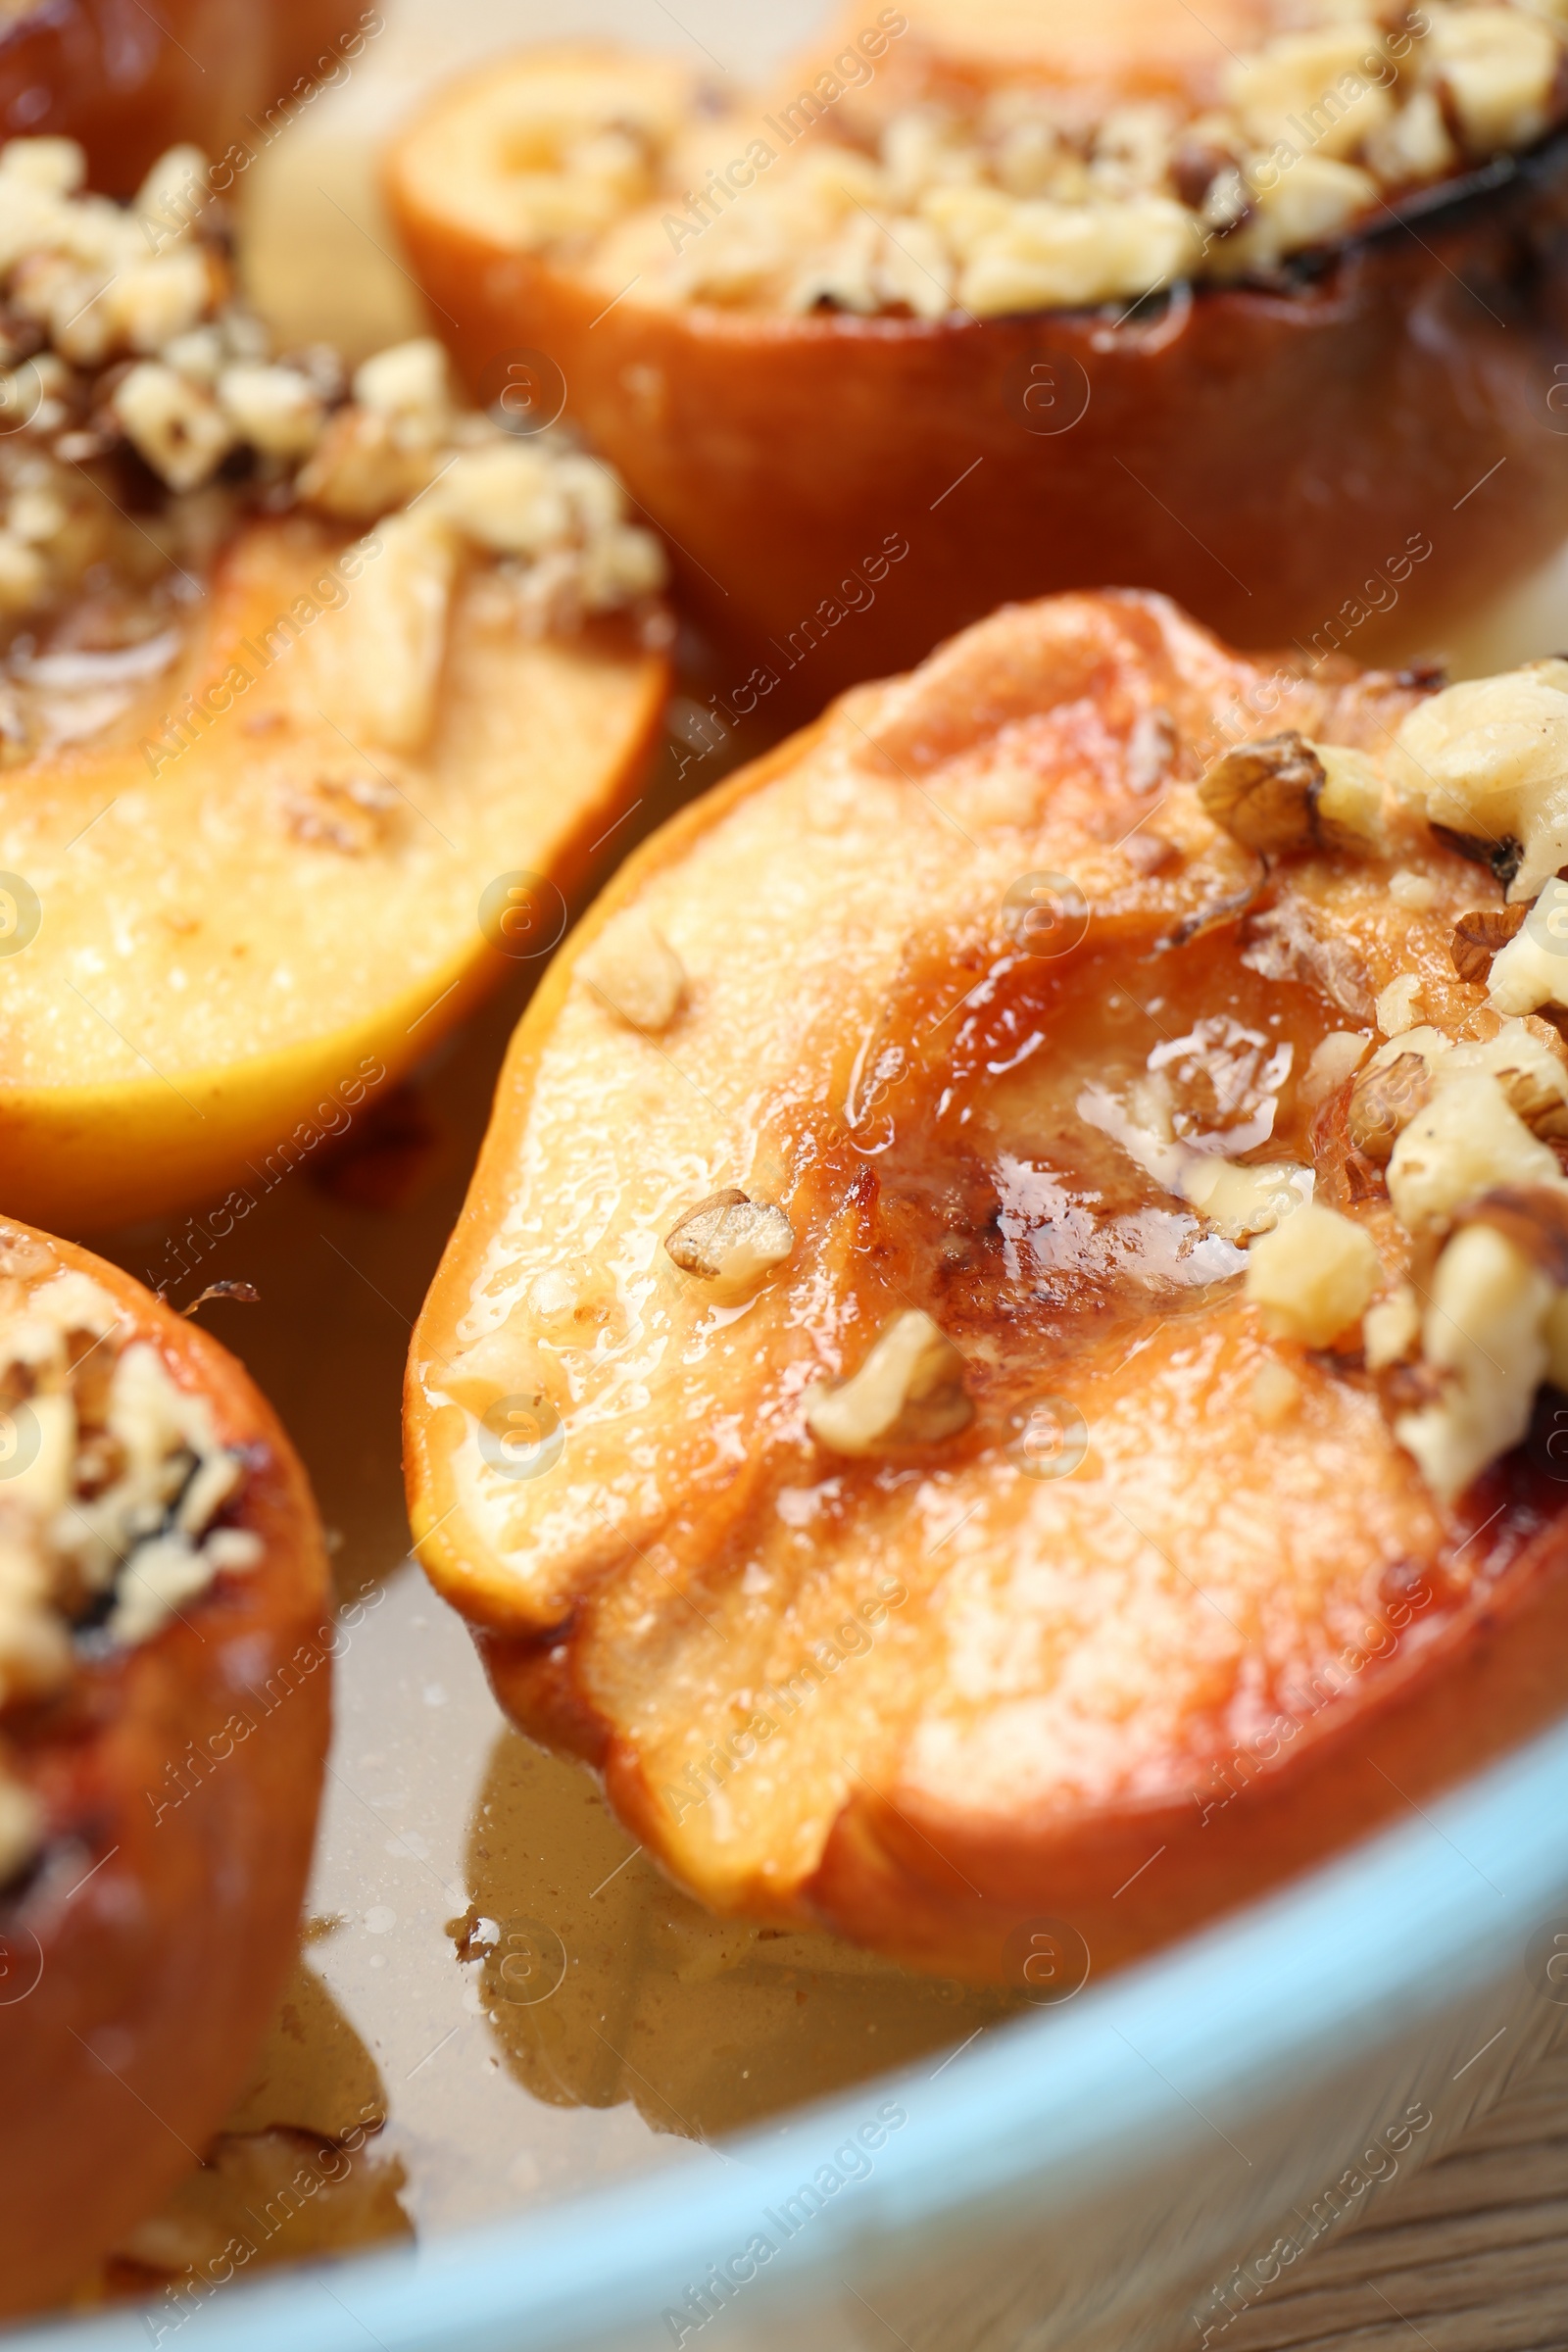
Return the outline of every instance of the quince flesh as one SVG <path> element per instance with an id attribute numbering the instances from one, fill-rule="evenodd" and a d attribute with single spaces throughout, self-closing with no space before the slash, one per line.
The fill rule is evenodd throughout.
<path id="1" fill-rule="evenodd" d="M 565 925 L 564 890 L 581 876 L 588 849 L 629 798 L 663 702 L 667 666 L 617 620 L 591 623 L 570 637 L 531 639 L 480 609 L 484 577 L 457 587 L 430 739 L 406 753 L 387 752 L 357 719 L 333 634 L 353 626 L 356 586 L 339 575 L 346 534 L 296 519 L 249 524 L 225 550 L 175 662 L 99 734 L 0 768 L 0 868 L 27 886 L 0 934 L 4 1019 L 0 1029 L 0 1200 L 9 1210 L 77 1231 L 149 1216 L 287 1163 L 289 1134 L 327 1101 L 326 1125 L 421 1056 L 506 968 L 514 945 L 535 955 Z M 479 902 L 492 881 L 521 871 L 532 939 L 481 928 Z"/>
<path id="2" fill-rule="evenodd" d="M 1206 819 L 1195 784 L 1233 740 L 1294 728 L 1314 741 L 1376 750 L 1422 690 L 1389 675 L 1235 657 L 1156 596 L 1069 596 L 997 613 L 906 677 L 860 691 L 662 830 L 632 859 L 558 957 L 515 1035 L 472 1189 L 415 1334 L 406 1396 L 412 1519 L 431 1580 L 469 1618 L 499 1697 L 525 1731 L 597 1765 L 620 1817 L 677 1881 L 715 1912 L 832 1930 L 906 1961 L 1024 1988 L 1043 1949 L 1103 1969 L 1253 1894 L 1454 1780 L 1560 1707 L 1568 1639 L 1560 1495 L 1520 1449 L 1450 1507 L 1429 1494 L 1359 1360 L 1275 1336 L 1241 1292 L 1242 1250 L 1194 1210 L 1158 1154 L 1191 1135 L 1207 1153 L 1315 1170 L 1317 1198 L 1362 1223 L 1395 1283 L 1409 1255 L 1385 1200 L 1355 1195 L 1340 1093 L 1314 1106 L 1307 1064 L 1330 1032 L 1372 1031 L 1371 1006 L 1395 973 L 1417 973 L 1428 1018 L 1454 1023 L 1480 1001 L 1447 958 L 1454 917 L 1494 885 L 1394 808 L 1385 854 L 1313 853 L 1270 870 Z M 894 1428 L 854 1457 L 812 1439 L 811 1401 L 863 1364 L 879 1333 L 923 1313 L 963 1358 L 964 1425 Z M 785 1212 L 794 1249 L 737 1302 L 675 1264 L 661 1244 L 691 1205 L 730 1185 Z M 604 925 L 632 906 L 684 964 L 684 1008 L 656 1041 L 620 1019 L 577 970 Z M 1387 892 L 1396 865 L 1431 883 L 1423 912 Z"/>

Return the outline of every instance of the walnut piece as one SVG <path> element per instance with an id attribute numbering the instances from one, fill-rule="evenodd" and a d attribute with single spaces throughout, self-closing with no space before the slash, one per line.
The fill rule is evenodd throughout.
<path id="1" fill-rule="evenodd" d="M 1326 778 L 1317 755 L 1299 734 L 1290 731 L 1231 750 L 1208 771 L 1199 785 L 1199 798 L 1206 813 L 1244 847 L 1266 856 L 1288 855 L 1318 846 L 1316 808 Z"/>
<path id="2" fill-rule="evenodd" d="M 1568 1072 L 1536 1068 L 1503 1068 L 1494 1073 L 1511 1109 L 1536 1136 L 1544 1138 L 1568 1137 Z"/>
<path id="3" fill-rule="evenodd" d="M 796 1236 L 783 1210 L 731 1186 L 715 1193 L 685 1214 L 665 1238 L 663 1246 L 672 1262 L 685 1273 L 728 1288 L 749 1287 L 790 1256 Z"/>
<path id="4" fill-rule="evenodd" d="M 1357 1223 L 1320 1204 L 1306 1203 L 1251 1245 L 1248 1258 L 1245 1295 L 1262 1309 L 1272 1331 L 1312 1348 L 1325 1348 L 1360 1319 L 1381 1281 L 1381 1263 L 1371 1238 Z"/>
<path id="5" fill-rule="evenodd" d="M 1529 902 L 1568 860 L 1568 663 L 1548 659 L 1514 671 L 1449 686 L 1411 709 L 1400 722 L 1390 762 L 1396 781 L 1441 835 L 1500 872 L 1511 903 Z"/>
<path id="6" fill-rule="evenodd" d="M 658 1035 L 671 1026 L 686 994 L 686 974 L 679 957 L 661 932 L 639 907 L 628 907 L 612 916 L 578 959 L 577 973 L 596 998 L 626 1025 L 647 1035 Z"/>
<path id="7" fill-rule="evenodd" d="M 1374 1063 L 1357 1076 L 1351 1088 L 1348 1116 L 1348 1133 L 1354 1148 L 1381 1166 L 1387 1164 L 1399 1134 L 1430 1098 L 1433 1086 L 1425 1058 L 1418 1053 L 1404 1052 L 1388 1063 Z"/>
<path id="8" fill-rule="evenodd" d="M 884 1329 L 856 1374 L 838 1386 L 816 1392 L 805 1415 L 809 1432 L 827 1450 L 852 1457 L 869 1454 L 890 1444 L 930 1444 L 956 1434 L 971 1420 L 974 1408 L 963 1384 L 964 1358 L 927 1313 L 914 1308 L 898 1314 Z"/>
<path id="9" fill-rule="evenodd" d="M 1414 1457 L 1430 1489 L 1446 1504 L 1456 1498 L 1485 1466 L 1521 1440 L 1528 1426 L 1534 1393 L 1549 1365 L 1544 1327 L 1553 1299 L 1553 1286 L 1529 1252 L 1489 1222 L 1466 1224 L 1446 1246 L 1435 1269 L 1423 1330 L 1423 1362 L 1441 1376 L 1440 1392 L 1432 1401 L 1396 1421 L 1396 1436 Z"/>
<path id="10" fill-rule="evenodd" d="M 174 491 L 187 491 L 208 480 L 235 441 L 233 427 L 210 393 L 169 366 L 148 360 L 132 368 L 115 390 L 111 406 L 128 440 L 156 473 Z"/>
<path id="11" fill-rule="evenodd" d="M 1430 1102 L 1403 1127 L 1388 1162 L 1388 1185 L 1396 1214 L 1412 1235 L 1429 1230 L 1494 1189 L 1559 1181 L 1560 1171 L 1550 1147 L 1537 1138 L 1511 1108 L 1497 1077 L 1486 1068 L 1471 1066 L 1446 1071 Z"/>
<path id="12" fill-rule="evenodd" d="M 389 517 L 363 544 L 364 564 L 348 601 L 322 616 L 307 643 L 323 714 L 356 748 L 368 742 L 398 752 L 416 753 L 428 741 L 435 724 L 459 554 L 456 535 L 440 516 L 417 508 Z"/>
<path id="13" fill-rule="evenodd" d="M 1529 910 L 1523 906 L 1477 908 L 1464 913 L 1455 924 L 1450 949 L 1451 962 L 1461 981 L 1485 985 L 1494 956 L 1515 935 L 1522 926 Z"/>
<path id="14" fill-rule="evenodd" d="M 1416 1345 L 1421 1332 L 1421 1309 L 1412 1285 L 1402 1281 L 1390 1296 L 1366 1309 L 1363 1319 L 1363 1343 L 1366 1366 L 1370 1372 L 1382 1371 L 1404 1360 Z"/>
<path id="15" fill-rule="evenodd" d="M 1200 780 L 1199 798 L 1207 814 L 1243 846 L 1264 856 L 1279 857 L 1328 851 L 1364 852 L 1377 844 L 1383 785 L 1367 757 L 1343 747 L 1312 745 L 1293 730 L 1239 747 L 1228 754 Z"/>
<path id="16" fill-rule="evenodd" d="M 1568 1187 L 1541 1184 L 1493 1190 L 1462 1212 L 1458 1225 L 1482 1223 L 1501 1234 L 1560 1289 L 1568 1289 Z"/>
<path id="17" fill-rule="evenodd" d="M 98 1281 L 9 1246 L 0 1272 L 0 1732 L 9 1709 L 63 1690 L 77 1669 L 76 1633 L 88 1624 L 115 1646 L 134 1646 L 156 1634 L 174 1611 L 226 1570 L 249 1570 L 263 1556 L 260 1539 L 250 1530 L 212 1524 L 247 1476 L 244 1455 L 220 1443 L 206 1396 L 178 1386 L 156 1346 L 131 1336 L 114 1298 Z M 8 1774 L 0 1737 L 0 1886 L 30 1859 L 40 1834 L 38 1810 Z"/>

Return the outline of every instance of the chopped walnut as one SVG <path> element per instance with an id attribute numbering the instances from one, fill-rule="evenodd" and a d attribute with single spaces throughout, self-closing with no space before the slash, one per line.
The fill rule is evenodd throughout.
<path id="1" fill-rule="evenodd" d="M 1375 844 L 1382 795 L 1381 780 L 1365 756 L 1340 747 L 1314 746 L 1293 730 L 1239 747 L 1223 757 L 1199 784 L 1199 798 L 1206 813 L 1244 847 L 1268 857 L 1306 855 L 1322 851 L 1364 851 Z"/>
<path id="2" fill-rule="evenodd" d="M 1430 1098 L 1432 1083 L 1426 1060 L 1419 1053 L 1405 1052 L 1389 1062 L 1376 1061 L 1360 1073 L 1352 1085 L 1348 1115 L 1348 1132 L 1354 1148 L 1379 1165 L 1386 1165 L 1399 1134 Z"/>
<path id="3" fill-rule="evenodd" d="M 1276 1361 L 1262 1365 L 1254 1376 L 1250 1387 L 1250 1401 L 1252 1414 L 1261 1426 L 1271 1429 L 1280 1426 L 1294 1415 L 1302 1397 L 1301 1384 L 1286 1365 Z"/>
<path id="4" fill-rule="evenodd" d="M 1374 1019 L 1379 1030 L 1386 1039 L 1396 1039 L 1422 1024 L 1426 1008 L 1420 974 L 1413 972 L 1397 974 L 1379 994 L 1374 1003 Z"/>
<path id="5" fill-rule="evenodd" d="M 1568 663 L 1553 659 L 1503 674 L 1448 687 L 1412 708 L 1398 727 L 1392 763 L 1398 783 L 1436 829 L 1494 862 L 1506 852 L 1507 895 L 1513 904 L 1533 900 L 1568 860 Z"/>
<path id="6" fill-rule="evenodd" d="M 1363 1317 L 1363 1348 L 1368 1371 L 1379 1372 L 1404 1360 L 1418 1343 L 1421 1327 L 1421 1309 L 1415 1291 L 1409 1283 L 1401 1282 L 1389 1297 L 1368 1307 Z"/>
<path id="7" fill-rule="evenodd" d="M 177 1386 L 156 1347 L 132 1336 L 112 1295 L 90 1277 L 8 1250 L 9 1265 L 0 1274 L 0 1731 L 7 1708 L 68 1685 L 83 1641 L 124 1648 L 149 1639 L 220 1572 L 255 1567 L 262 1547 L 251 1531 L 213 1524 L 244 1486 L 245 1456 L 220 1443 L 206 1397 Z M 5 1771 L 0 1749 L 0 1882 L 30 1859 L 37 1824 Z"/>
<path id="8" fill-rule="evenodd" d="M 735 203 L 699 194 L 720 152 L 740 153 L 757 126 L 754 104 L 740 92 L 729 110 L 663 102 L 628 144 L 624 78 L 606 69 L 599 121 L 535 128 L 508 182 L 519 243 L 584 260 L 609 300 L 635 286 L 637 303 L 934 318 L 1136 302 L 1189 279 L 1224 281 L 1274 273 L 1290 256 L 1336 242 L 1375 218 L 1389 199 L 1463 170 L 1470 158 L 1528 147 L 1561 112 L 1562 9 L 1541 6 L 1434 7 L 1396 27 L 1319 6 L 1319 24 L 1282 25 L 1230 59 L 1221 105 L 1184 112 L 1167 100 L 1110 104 L 1095 119 L 1081 92 L 1012 74 L 1004 88 L 898 109 L 882 122 L 875 153 L 839 135 L 831 118 L 774 159 Z M 606 155 L 636 160 L 607 171 Z"/>
<path id="9" fill-rule="evenodd" d="M 1483 1223 L 1501 1233 L 1549 1277 L 1557 1290 L 1568 1290 L 1568 1187 L 1557 1183 L 1492 1190 L 1464 1210 L 1456 1224 Z"/>
<path id="10" fill-rule="evenodd" d="M 460 551 L 510 571 L 504 614 L 521 632 L 570 632 L 592 613 L 639 610 L 646 633 L 661 617 L 648 607 L 665 581 L 661 543 L 632 520 L 618 481 L 556 430 L 517 444 L 497 420 L 458 410 L 442 347 L 422 336 L 374 355 L 352 375 L 321 346 L 274 358 L 265 329 L 235 297 L 221 222 L 209 201 L 207 165 L 194 148 L 171 151 L 127 207 L 79 193 L 84 158 L 71 141 L 13 140 L 0 149 L 0 617 L 14 627 L 61 609 L 84 584 L 111 576 L 132 596 L 165 595 L 205 569 L 240 514 L 296 501 L 333 518 L 366 525 L 409 507 L 448 472 L 457 477 L 444 505 L 428 508 Z M 381 741 L 422 741 L 417 711 L 427 665 L 415 661 L 409 709 Z M 498 491 L 525 474 L 533 487 L 524 525 L 518 498 Z M 145 467 L 168 495 L 149 511 Z"/>
<path id="11" fill-rule="evenodd" d="M 661 932 L 639 907 L 628 907 L 612 916 L 578 959 L 577 973 L 595 999 L 629 1027 L 648 1035 L 660 1035 L 672 1024 L 686 996 L 686 975 L 679 957 Z"/>
<path id="12" fill-rule="evenodd" d="M 1532 143 L 1546 126 L 1561 51 L 1553 26 L 1518 7 L 1433 7 L 1423 64 L 1441 90 L 1467 149 L 1477 156 Z"/>
<path id="13" fill-rule="evenodd" d="M 411 502 L 429 487 L 438 470 L 438 455 L 427 443 L 401 443 L 393 422 L 385 415 L 350 406 L 331 418 L 297 482 L 301 500 L 325 514 L 349 521 L 367 521 Z"/>
<path id="14" fill-rule="evenodd" d="M 324 404 L 309 376 L 295 368 L 255 362 L 230 365 L 215 379 L 218 401 L 237 435 L 268 456 L 288 459 L 307 457 L 318 445 L 324 425 Z"/>
<path id="15" fill-rule="evenodd" d="M 1366 1032 L 1331 1031 L 1313 1051 L 1301 1078 L 1299 1091 L 1303 1102 L 1311 1108 L 1332 1094 L 1355 1071 L 1367 1055 L 1371 1041 Z"/>
<path id="16" fill-rule="evenodd" d="M 1258 741 L 1228 753 L 1200 781 L 1198 796 L 1206 813 L 1245 847 L 1265 855 L 1289 854 L 1317 847 L 1316 805 L 1325 781 L 1322 767 L 1310 746 L 1294 732 Z"/>
<path id="17" fill-rule="evenodd" d="M 1568 1137 L 1568 1072 L 1559 1068 L 1544 1071 L 1539 1065 L 1526 1068 L 1503 1067 L 1496 1071 L 1497 1081 L 1512 1111 L 1533 1133 L 1542 1138 Z"/>
<path id="18" fill-rule="evenodd" d="M 1524 919 L 1513 937 L 1498 949 L 1490 971 L 1488 987 L 1489 1001 L 1501 1013 L 1524 1014 L 1551 1004 L 1568 1004 L 1568 884 L 1555 877 L 1545 883 L 1534 905 L 1523 910 Z"/>
<path id="19" fill-rule="evenodd" d="M 1415 1235 L 1445 1222 L 1457 1210 L 1493 1189 L 1556 1181 L 1560 1171 L 1549 1146 L 1537 1138 L 1511 1107 L 1497 1078 L 1488 1069 L 1470 1067 L 1445 1073 L 1430 1102 L 1409 1120 L 1396 1140 L 1388 1164 L 1388 1189 L 1396 1214 L 1406 1230 Z"/>
<path id="20" fill-rule="evenodd" d="M 333 849 L 347 856 L 361 856 L 380 844 L 385 835 L 387 813 L 396 806 L 398 794 L 380 778 L 356 774 L 343 777 L 318 777 L 310 782 L 287 784 L 279 799 L 286 829 L 299 841 Z"/>
<path id="21" fill-rule="evenodd" d="M 111 397 L 114 414 L 135 449 L 173 491 L 189 490 L 208 479 L 233 444 L 234 431 L 216 401 L 199 385 L 162 362 L 146 362 L 132 368 Z"/>
<path id="22" fill-rule="evenodd" d="M 1526 919 L 1528 908 L 1521 906 L 1476 908 L 1459 917 L 1454 929 L 1449 953 L 1456 975 L 1465 982 L 1486 985 L 1494 956 L 1514 937 Z"/>
<path id="23" fill-rule="evenodd" d="M 750 1287 L 789 1257 L 794 1246 L 794 1231 L 783 1211 L 769 1202 L 753 1198 L 737 1188 L 726 1188 L 698 1204 L 681 1218 L 666 1237 L 663 1246 L 672 1262 L 685 1273 L 729 1289 Z"/>
<path id="24" fill-rule="evenodd" d="M 1235 60 L 1226 72 L 1226 96 L 1253 145 L 1264 153 L 1278 146 L 1304 120 L 1312 124 L 1315 150 L 1328 157 L 1344 160 L 1386 123 L 1394 108 L 1388 88 L 1384 35 L 1373 22 L 1351 20 L 1309 30 L 1281 33 L 1252 55 Z M 1347 103 L 1348 86 L 1357 91 Z"/>
<path id="25" fill-rule="evenodd" d="M 1445 1247 L 1435 1268 L 1423 1328 L 1423 1362 L 1440 1376 L 1440 1393 L 1434 1400 L 1396 1420 L 1396 1433 L 1416 1460 L 1433 1492 L 1446 1503 L 1454 1499 L 1485 1466 L 1522 1439 L 1528 1427 L 1533 1396 L 1549 1363 L 1544 1329 L 1554 1288 L 1529 1252 L 1488 1222 L 1466 1224 Z"/>
<path id="26" fill-rule="evenodd" d="M 1240 1164 L 1208 1154 L 1193 1158 L 1181 1173 L 1180 1193 L 1223 1238 L 1235 1242 L 1271 1230 L 1312 1196 L 1313 1171 L 1291 1162 Z"/>
<path id="27" fill-rule="evenodd" d="M 921 1309 L 905 1310 L 885 1327 L 858 1371 L 841 1385 L 815 1391 L 805 1415 L 810 1435 L 830 1451 L 849 1456 L 867 1455 L 889 1445 L 932 1443 L 954 1435 L 968 1425 L 974 1410 L 964 1385 L 964 1360 L 934 1320 Z"/>
<path id="28" fill-rule="evenodd" d="M 1326 1348 L 1360 1320 L 1381 1280 L 1381 1264 L 1372 1239 L 1359 1225 L 1322 1204 L 1308 1202 L 1252 1244 L 1248 1253 L 1246 1296 L 1262 1310 L 1271 1330 L 1314 1348 Z"/>

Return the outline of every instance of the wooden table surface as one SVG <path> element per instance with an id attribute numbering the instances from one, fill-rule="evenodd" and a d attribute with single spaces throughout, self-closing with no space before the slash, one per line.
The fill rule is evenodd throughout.
<path id="1" fill-rule="evenodd" d="M 1224 2352 L 1561 2352 L 1568 2346 L 1568 2030 L 1566 2023 L 1557 2046 L 1457 2147 L 1395 2187 L 1367 2222 L 1328 2244 L 1293 2271 L 1224 2331 Z"/>

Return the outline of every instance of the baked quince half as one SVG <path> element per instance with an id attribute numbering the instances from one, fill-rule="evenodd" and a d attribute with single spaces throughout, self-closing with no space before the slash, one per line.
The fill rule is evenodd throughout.
<path id="1" fill-rule="evenodd" d="M 131 191 L 156 158 L 175 140 L 199 136 L 223 153 L 231 181 L 317 93 L 316 82 L 339 82 L 384 24 L 377 11 L 355 0 L 274 0 L 258 12 L 239 0 L 172 0 L 153 16 L 134 24 L 110 0 L 17 0 L 0 30 L 0 125 L 78 138 L 88 152 L 96 183 L 119 193 Z"/>
<path id="2" fill-rule="evenodd" d="M 406 247 L 469 384 L 514 380 L 518 400 L 555 388 L 670 538 L 686 599 L 745 655 L 737 710 L 771 693 L 817 708 L 836 687 L 904 666 L 1003 600 L 1123 578 L 1167 591 L 1238 643 L 1334 649 L 1396 606 L 1409 642 L 1550 554 L 1568 521 L 1568 452 L 1555 386 L 1568 354 L 1557 254 L 1564 169 L 1562 25 L 1526 6 L 1427 7 L 1404 14 L 1240 0 L 1197 15 L 1180 0 L 1127 0 L 1113 9 L 933 3 L 860 11 L 772 88 L 745 96 L 667 60 L 576 48 L 520 55 L 443 91 L 390 154 L 387 187 Z"/>
<path id="3" fill-rule="evenodd" d="M 59 2300 L 147 2214 L 217 2131 L 249 2067 L 294 1952 L 327 1738 L 333 1639 L 322 1538 L 304 1474 L 278 1424 L 234 1358 L 114 1266 L 12 1221 L 0 1223 L 0 2186 L 8 2221 L 0 2311 L 12 2315 Z"/>
<path id="4" fill-rule="evenodd" d="M 904 678 L 861 690 L 667 827 L 633 858 L 559 956 L 514 1038 L 472 1190 L 415 1334 L 407 1390 L 413 1524 L 431 1579 L 470 1621 L 498 1695 L 523 1729 L 597 1765 L 619 1815 L 676 1880 L 717 1912 L 826 1926 L 910 1963 L 1030 1987 L 1107 1966 L 1229 1906 L 1416 1803 L 1559 1709 L 1568 1695 L 1568 1552 L 1550 1378 L 1567 1385 L 1568 1057 L 1551 1006 L 1568 996 L 1554 871 L 1568 857 L 1568 663 L 1469 686 L 1234 656 L 1159 598 L 1125 592 L 1004 610 Z"/>
<path id="5" fill-rule="evenodd" d="M 42 138 L 0 149 L 0 744 L 1 1202 L 15 1212 L 74 1230 L 141 1217 L 238 1184 L 253 1198 L 298 1157 L 301 1122 L 315 1138 L 429 1048 L 513 959 L 538 957 L 565 928 L 564 892 L 632 796 L 666 692 L 661 552 L 602 464 L 551 434 L 516 434 L 454 403 L 441 347 L 423 339 L 376 355 L 350 377 L 326 348 L 271 356 L 260 325 L 233 297 L 218 209 L 190 150 L 167 156 L 129 207 L 82 194 L 80 150 Z"/>

